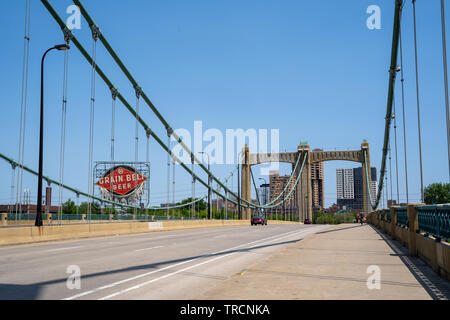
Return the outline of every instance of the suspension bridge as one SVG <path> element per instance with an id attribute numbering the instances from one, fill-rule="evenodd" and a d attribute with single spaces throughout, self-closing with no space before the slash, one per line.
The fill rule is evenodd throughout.
<path id="1" fill-rule="evenodd" d="M 90 235 L 99 236 L 144 232 L 145 241 L 134 241 L 133 235 L 121 240 L 125 250 L 118 255 L 131 261 L 129 265 L 108 260 L 112 249 L 109 239 L 77 241 L 70 245 L 56 243 L 44 248 L 48 252 L 73 252 L 82 261 L 97 247 L 102 247 L 101 259 L 107 262 L 104 271 L 86 265 L 88 278 L 104 277 L 105 287 L 89 283 L 90 289 L 69 295 L 59 279 L 48 277 L 30 286 L 24 284 L 35 281 L 28 276 L 9 288 L 0 279 L 0 298 L 100 298 L 187 298 L 197 296 L 192 281 L 181 277 L 187 270 L 199 267 L 214 281 L 200 280 L 205 287 L 201 291 L 204 298 L 231 297 L 260 299 L 257 287 L 245 297 L 225 284 L 221 289 L 213 288 L 220 279 L 203 266 L 210 263 L 218 268 L 216 260 L 253 251 L 274 255 L 289 245 L 314 234 L 317 239 L 317 250 L 329 250 L 331 255 L 343 248 L 327 239 L 326 232 L 334 232 L 340 240 L 363 237 L 385 255 L 405 249 L 392 249 L 394 240 L 400 241 L 409 251 L 410 256 L 423 258 L 441 277 L 449 279 L 450 267 L 447 254 L 450 250 L 446 242 L 450 237 L 450 205 L 425 206 L 423 175 L 416 14 L 416 1 L 412 1 L 414 33 L 414 55 L 418 132 L 418 141 L 407 141 L 402 30 L 402 18 L 406 1 L 392 0 L 394 6 L 387 97 L 382 149 L 369 151 L 369 143 L 362 135 L 360 147 L 349 150 L 312 150 L 308 142 L 300 142 L 296 148 L 285 152 L 259 152 L 248 145 L 239 146 L 237 161 L 225 178 L 210 168 L 210 153 L 195 152 L 171 124 L 171 120 L 150 99 L 150 91 L 142 87 L 114 48 L 103 29 L 94 19 L 97 12 L 88 11 L 80 0 L 72 0 L 90 29 L 91 43 L 83 45 L 49 0 L 40 0 L 41 4 L 60 31 L 64 43 L 49 48 L 41 58 L 41 79 L 39 165 L 31 165 L 26 158 L 25 140 L 31 138 L 27 130 L 28 97 L 31 29 L 31 0 L 26 0 L 20 112 L 17 158 L 8 150 L 0 150 L 0 158 L 11 166 L 10 203 L 1 207 L 0 244 L 69 239 Z M 337 227 L 307 225 L 313 218 L 312 165 L 328 161 L 353 161 L 362 167 L 362 214 L 376 229 L 364 224 L 364 233 L 355 226 Z M 88 171 L 76 173 L 87 177 L 86 189 L 67 184 L 67 171 L 76 172 L 67 165 L 66 131 L 71 119 L 67 117 L 71 56 L 78 54 L 90 70 L 89 127 L 87 149 Z M 58 177 L 53 177 L 46 173 L 46 158 L 56 156 L 44 153 L 44 84 L 45 56 L 52 50 L 63 51 L 63 64 Z M 450 292 L 448 284 L 436 275 L 429 277 L 434 286 L 416 288 L 414 277 L 409 273 L 395 283 L 395 271 L 388 270 L 386 296 L 395 299 L 399 293 L 415 298 L 445 299 Z M 290 164 L 292 170 L 282 190 L 267 201 L 261 201 L 252 167 L 273 162 Z M 102 118 L 109 126 L 109 155 L 101 159 L 94 159 L 96 127 L 95 115 L 98 105 L 100 86 L 108 88 L 111 107 L 108 116 Z M 134 139 L 127 145 L 134 153 L 134 159 L 119 160 L 117 156 L 118 112 L 126 111 L 131 120 L 125 126 Z M 167 178 L 164 185 L 154 185 L 151 172 L 166 170 L 154 166 L 150 151 L 150 143 L 155 143 L 167 156 Z M 408 181 L 407 142 L 418 145 L 420 181 Z M 450 140 L 448 102 L 444 4 L 442 0 L 441 8 L 447 135 Z M 29 175 L 38 179 L 36 203 L 30 210 L 29 190 L 24 194 L 24 175 Z M 173 242 L 147 232 L 147 231 L 188 229 L 171 234 L 175 243 L 184 243 L 169 252 L 160 252 L 160 248 L 173 246 Z M 248 228 L 252 216 L 265 215 L 274 226 L 263 231 Z M 142 290 L 146 286 L 172 276 L 181 283 L 164 281 L 167 286 L 160 295 Z M 139 257 L 128 257 L 129 252 L 141 253 L 146 251 L 158 252 L 160 260 L 149 260 L 147 265 L 139 265 Z M 372 193 L 371 160 L 381 155 L 377 191 Z M 226 275 L 259 261 L 246 256 L 243 264 L 232 262 L 225 266 Z M 51 208 L 51 190 L 43 197 L 43 182 L 57 187 L 57 207 Z M 408 185 L 420 183 L 420 203 L 410 202 Z M 305 260 L 312 264 L 321 263 L 305 246 Z M 401 111 L 396 110 L 395 90 L 400 81 Z M 151 190 L 158 190 L 162 205 L 152 205 Z M 259 278 L 256 270 L 241 281 L 250 285 Z M 418 235 L 436 242 L 432 249 L 416 239 Z M 406 203 L 400 203 L 400 179 L 404 180 Z M 398 270 L 409 270 L 399 257 L 394 263 Z M 174 152 L 172 141 L 181 147 L 184 157 Z M 119 72 L 126 80 L 117 85 L 113 80 Z M 65 264 L 54 256 L 53 270 Z M 388 245 L 379 248 L 376 240 L 381 236 Z M 295 208 L 294 213 L 286 214 L 285 207 L 288 203 Z M 267 265 L 260 265 L 262 272 L 276 272 Z M 216 245 L 214 239 L 227 239 L 226 245 Z M 397 206 L 387 208 L 387 201 L 396 199 Z M 411 284 L 416 290 L 402 288 L 402 282 Z M 102 62 L 106 57 L 112 59 L 113 66 Z M 396 122 L 401 118 L 403 127 L 400 133 Z M 113 281 L 116 274 L 123 274 L 123 280 Z M 365 298 L 380 298 L 371 291 Z M 187 176 L 191 184 L 179 186 Z M 23 235 L 6 237 L 23 229 Z M 4 254 L 15 257 L 14 248 Z M 277 272 L 286 272 L 283 266 L 277 265 Z M 399 154 L 403 152 L 404 165 L 399 162 Z M 370 264 L 393 262 L 381 259 Z M 85 209 L 79 205 L 80 198 L 84 199 Z M 163 270 L 170 270 L 165 276 L 157 273 Z M 381 231 L 390 233 L 389 242 Z M 403 151 L 398 140 L 403 136 Z M 74 228 L 57 230 L 57 226 Z M 150 112 L 155 121 L 147 120 Z M 212 229 L 190 229 L 208 226 Z M 257 199 L 252 200 L 252 187 Z M 53 293 L 44 288 L 57 288 Z M 214 196 L 217 208 L 211 205 Z M 181 194 L 186 198 L 177 202 Z M 430 249 L 440 254 L 429 254 Z M 325 297 L 319 293 L 315 298 Z M 143 242 L 152 242 L 150 247 Z M 113 239 L 116 245 L 121 241 Z"/>

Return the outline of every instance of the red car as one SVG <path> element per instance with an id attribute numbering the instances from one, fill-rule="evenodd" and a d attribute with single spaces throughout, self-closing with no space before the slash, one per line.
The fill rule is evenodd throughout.
<path id="1" fill-rule="evenodd" d="M 260 216 L 255 216 L 251 218 L 251 223 L 252 227 L 254 225 L 260 224 L 263 225 L 267 225 L 267 221 L 264 217 Z"/>
<path id="2" fill-rule="evenodd" d="M 304 224 L 310 224 L 313 222 L 309 219 L 307 217 L 304 221 Z"/>

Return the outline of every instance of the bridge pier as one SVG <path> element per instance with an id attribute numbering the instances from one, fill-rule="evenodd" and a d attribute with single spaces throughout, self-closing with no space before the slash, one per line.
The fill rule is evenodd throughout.
<path id="1" fill-rule="evenodd" d="M 250 166 L 271 162 L 282 162 L 291 163 L 293 171 L 299 157 L 306 157 L 305 164 L 295 191 L 295 202 L 298 209 L 300 223 L 306 219 L 312 220 L 313 208 L 312 178 L 311 165 L 317 163 L 327 161 L 340 160 L 356 162 L 362 164 L 363 200 L 363 206 L 362 211 L 366 217 L 372 210 L 369 198 L 369 192 L 371 189 L 371 177 L 369 143 L 365 139 L 361 145 L 361 150 L 331 151 L 326 151 L 318 150 L 310 151 L 310 146 L 306 143 L 301 143 L 298 147 L 296 152 L 271 153 L 251 154 L 247 145 L 242 149 L 243 158 L 241 166 L 242 170 L 241 193 L 241 198 L 251 202 L 251 193 Z M 251 210 L 247 208 L 242 208 L 242 219 L 249 219 L 251 214 Z M 292 173 L 297 177 L 304 159 L 301 158 L 296 172 Z M 364 152 L 366 154 L 367 164 L 365 161 Z M 368 177 L 366 175 L 366 167 L 367 165 Z"/>
<path id="2" fill-rule="evenodd" d="M 297 177 L 304 159 L 303 159 L 308 153 L 305 163 L 300 179 L 295 191 L 297 195 L 297 201 L 296 205 L 299 211 L 299 221 L 302 222 L 307 218 L 312 220 L 312 197 L 311 174 L 311 165 L 309 151 L 310 153 L 310 148 L 308 144 L 299 144 L 297 152 L 297 157 L 302 157 L 299 162 L 295 175 Z M 293 163 L 293 168 L 295 166 Z"/>
<path id="3" fill-rule="evenodd" d="M 362 159 L 361 160 L 362 165 L 363 195 L 363 212 L 365 217 L 369 216 L 368 215 L 372 210 L 370 202 L 368 190 L 371 190 L 371 173 L 370 158 L 369 147 L 368 142 L 364 140 L 361 146 Z M 367 163 L 365 163 L 364 158 L 364 152 L 366 152 L 366 155 Z M 368 178 L 366 175 L 366 169 L 368 173 Z M 376 199 L 371 199 L 374 200 Z"/>
<path id="4" fill-rule="evenodd" d="M 241 198 L 247 201 L 251 202 L 251 194 L 250 171 L 250 159 L 249 147 L 246 145 L 242 150 L 243 159 L 243 163 L 241 165 L 241 172 L 242 176 L 241 181 Z M 240 219 L 246 220 L 251 218 L 251 209 L 242 207 L 241 210 L 242 215 Z"/>

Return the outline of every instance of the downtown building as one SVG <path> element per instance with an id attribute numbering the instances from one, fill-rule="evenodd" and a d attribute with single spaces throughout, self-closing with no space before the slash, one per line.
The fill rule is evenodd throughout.
<path id="1" fill-rule="evenodd" d="M 336 181 L 337 201 L 337 205 L 341 208 L 345 207 L 346 209 L 361 210 L 363 209 L 363 177 L 362 166 L 357 168 L 341 169 L 336 169 Z M 372 199 L 376 199 L 377 189 L 377 180 L 376 168 L 372 167 L 371 170 L 371 183 L 370 190 Z"/>
<path id="2" fill-rule="evenodd" d="M 311 171 L 312 206 L 317 210 L 322 210 L 324 207 L 324 169 L 323 162 L 313 163 L 310 165 Z M 260 199 L 265 199 L 264 203 L 275 200 L 282 192 L 285 189 L 291 175 L 280 176 L 278 171 L 271 171 L 269 177 L 269 184 L 261 185 L 260 192 Z M 297 193 L 295 189 L 289 197 L 285 198 L 295 185 L 295 181 L 297 177 L 295 173 L 292 173 L 293 175 L 292 179 L 284 194 L 275 202 L 286 201 L 281 205 L 272 209 L 271 208 L 271 213 L 275 213 L 284 215 L 284 213 L 297 215 Z"/>
<path id="3" fill-rule="evenodd" d="M 324 166 L 323 162 L 319 162 L 310 164 L 311 176 L 312 198 L 312 205 L 315 210 L 320 210 L 320 211 L 324 209 Z M 320 149 L 316 149 L 312 151 L 323 151 Z"/>
<path id="4" fill-rule="evenodd" d="M 297 214 L 296 201 L 296 191 L 292 192 L 289 197 L 286 197 L 295 185 L 296 175 L 293 173 L 294 176 L 288 186 L 287 185 L 290 178 L 289 175 L 280 176 L 278 171 L 271 171 L 269 174 L 269 201 L 273 201 L 281 194 L 283 190 L 287 187 L 286 192 L 278 199 L 274 203 L 284 201 L 282 205 L 269 209 L 269 213 L 272 215 L 279 215 L 286 216 L 290 214 Z"/>

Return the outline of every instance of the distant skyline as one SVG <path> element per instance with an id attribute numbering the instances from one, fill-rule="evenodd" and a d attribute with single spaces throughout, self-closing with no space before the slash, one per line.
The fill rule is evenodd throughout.
<path id="1" fill-rule="evenodd" d="M 160 1 L 136 0 L 125 2 L 117 0 L 89 1 L 82 2 L 109 42 L 154 104 L 174 129 L 184 128 L 193 133 L 195 120 L 202 120 L 204 130 L 217 129 L 225 135 L 226 129 L 279 129 L 280 151 L 295 151 L 299 143 L 307 141 L 312 149 L 335 150 L 359 149 L 364 138 L 369 142 L 372 166 L 380 170 L 386 108 L 389 64 L 391 51 L 394 4 L 393 0 L 349 1 L 236 1 L 186 1 L 178 0 Z M 416 5 L 424 186 L 437 182 L 449 182 L 442 57 L 440 1 L 418 1 Z M 3 137 L 0 141 L 0 153 L 17 160 L 22 70 L 25 1 L 0 2 L 1 35 L 4 46 L 0 54 L 2 105 L 0 109 Z M 66 148 L 64 183 L 88 191 L 88 160 L 90 81 L 90 66 L 73 44 L 69 56 Z M 29 79 L 26 131 L 25 165 L 37 170 L 38 158 L 40 59 L 45 49 L 63 42 L 62 31 L 40 1 L 32 1 Z M 411 2 L 406 0 L 402 20 L 409 191 L 410 202 L 420 201 L 420 186 L 413 36 Z M 59 162 L 63 61 L 62 52 L 52 52 L 45 60 L 45 146 L 44 173 L 55 179 L 59 177 Z M 93 161 L 110 160 L 111 92 L 97 75 L 96 89 Z M 116 104 L 116 160 L 134 161 L 135 121 L 119 100 Z M 167 155 L 155 141 L 150 140 L 151 179 L 151 206 L 167 202 Z M 97 62 L 134 108 L 135 91 L 99 41 L 97 45 Z M 400 196 L 402 203 L 406 200 L 405 189 L 400 80 L 398 76 L 395 89 Z M 336 202 L 336 168 L 354 168 L 354 163 L 337 161 L 324 163 L 324 187 L 326 208 Z M 0 205 L 11 202 L 11 165 L 0 160 Z M 176 200 L 191 197 L 191 178 L 182 168 L 176 167 Z M 167 142 L 165 129 L 147 106 L 140 101 L 141 116 L 162 139 Z M 366 8 L 375 4 L 381 8 L 381 29 L 368 30 Z M 87 22 L 82 18 L 81 29 L 73 32 L 91 55 L 92 40 Z M 31 200 L 36 201 L 37 178 L 25 173 L 23 187 L 31 190 Z M 67 18 L 66 8 L 73 3 L 67 0 L 50 1 L 61 17 Z M 224 179 L 233 169 L 233 165 L 212 165 L 212 172 Z M 145 160 L 146 134 L 140 127 L 139 160 Z M 279 175 L 290 174 L 291 165 L 281 163 Z M 207 190 L 197 183 L 196 196 L 203 196 Z M 394 143 L 391 139 L 393 171 L 395 167 Z M 57 187 L 53 185 L 53 204 L 57 202 Z M 450 5 L 446 12 L 448 34 L 450 11 Z M 75 196 L 64 190 L 64 200 Z M 396 195 L 394 170 L 393 175 L 394 199 Z M 254 178 L 264 177 L 257 172 Z"/>

